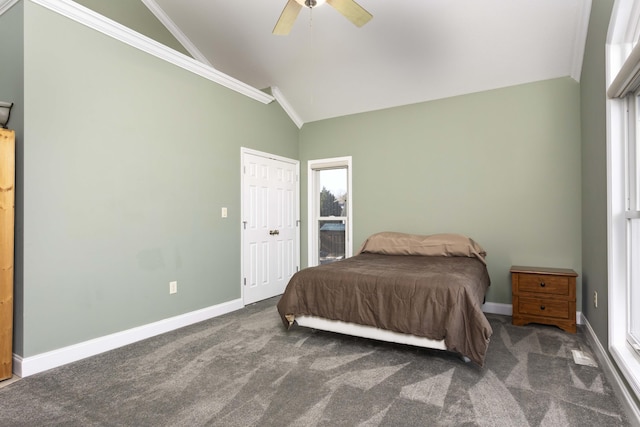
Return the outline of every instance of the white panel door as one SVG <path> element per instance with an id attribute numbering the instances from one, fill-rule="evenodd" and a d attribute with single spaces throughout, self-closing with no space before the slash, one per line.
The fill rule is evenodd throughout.
<path id="1" fill-rule="evenodd" d="M 245 152 L 243 156 L 243 285 L 244 289 L 243 294 L 244 303 L 248 304 L 282 294 L 291 276 L 297 271 L 299 263 L 298 196 L 298 163 Z"/>

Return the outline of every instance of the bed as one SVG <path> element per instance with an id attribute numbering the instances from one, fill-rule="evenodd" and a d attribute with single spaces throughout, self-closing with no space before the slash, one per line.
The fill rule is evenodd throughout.
<path id="1" fill-rule="evenodd" d="M 278 311 L 285 326 L 289 328 L 295 324 L 316 329 L 455 352 L 483 367 L 492 329 L 481 308 L 490 280 L 485 261 L 486 253 L 481 246 L 468 237 L 457 234 L 440 234 L 425 236 L 384 231 L 370 236 L 353 257 L 329 264 L 304 269 L 293 275 L 277 305 Z"/>

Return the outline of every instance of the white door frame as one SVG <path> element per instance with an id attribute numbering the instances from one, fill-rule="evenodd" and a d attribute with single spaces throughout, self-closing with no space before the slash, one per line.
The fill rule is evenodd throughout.
<path id="1" fill-rule="evenodd" d="M 300 164 L 299 160 L 292 159 L 281 156 L 244 147 L 241 147 L 241 165 L 240 169 L 241 179 L 241 221 L 240 225 L 241 237 L 241 251 L 240 255 L 241 259 L 240 285 L 241 291 L 241 297 L 244 305 L 245 297 L 244 293 L 246 280 L 245 275 L 244 257 L 245 253 L 244 236 L 244 229 L 247 219 L 247 215 L 244 204 L 245 175 L 244 171 L 245 163 L 245 154 L 249 154 L 292 164 L 296 166 L 296 181 L 297 183 L 295 191 L 296 203 L 296 224 L 297 224 L 295 237 L 296 271 L 299 270 L 300 262 Z"/>

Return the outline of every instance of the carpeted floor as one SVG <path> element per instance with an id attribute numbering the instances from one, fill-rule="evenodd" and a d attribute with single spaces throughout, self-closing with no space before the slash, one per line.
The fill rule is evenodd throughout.
<path id="1" fill-rule="evenodd" d="M 508 316 L 488 315 L 494 331 L 484 369 L 462 362 L 457 356 L 444 352 L 383 343 L 295 327 L 287 332 L 281 324 L 275 308 L 276 299 L 270 299 L 235 312 L 21 380 L 0 389 L 0 426 L 398 426 L 629 426 L 617 399 L 600 368 L 574 364 L 571 351 L 577 348 L 594 357 L 583 332 L 568 334 L 554 327 L 538 326 L 514 327 Z"/>

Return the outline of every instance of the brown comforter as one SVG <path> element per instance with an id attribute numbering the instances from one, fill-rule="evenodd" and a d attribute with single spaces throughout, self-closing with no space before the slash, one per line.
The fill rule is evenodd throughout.
<path id="1" fill-rule="evenodd" d="M 485 293 L 490 283 L 489 275 L 483 262 L 479 258 L 460 256 L 430 256 L 388 255 L 366 252 L 342 261 L 301 270 L 292 277 L 277 306 L 283 322 L 288 327 L 292 325 L 296 315 L 307 315 L 371 326 L 393 331 L 444 341 L 447 349 L 466 356 L 479 365 L 483 365 L 492 329 L 481 309 Z"/>

